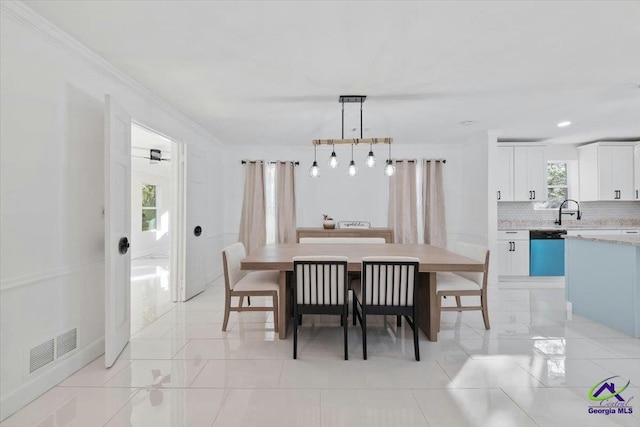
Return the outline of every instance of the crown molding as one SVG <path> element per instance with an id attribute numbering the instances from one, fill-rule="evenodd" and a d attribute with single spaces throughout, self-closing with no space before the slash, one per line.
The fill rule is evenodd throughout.
<path id="1" fill-rule="evenodd" d="M 4 14 L 50 43 L 111 81 L 126 87 L 172 116 L 201 136 L 222 147 L 226 146 L 209 131 L 197 123 L 149 89 L 119 69 L 83 44 L 37 13 L 20 1 L 14 0 L 1 0 L 0 5 L 0 11 Z"/>

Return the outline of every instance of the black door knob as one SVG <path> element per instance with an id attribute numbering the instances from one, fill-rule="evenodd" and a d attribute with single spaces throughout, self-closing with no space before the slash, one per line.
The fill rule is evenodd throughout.
<path id="1" fill-rule="evenodd" d="M 197 238 L 198 237 L 202 234 L 202 227 L 200 226 L 196 226 L 194 229 L 194 234 Z"/>
<path id="2" fill-rule="evenodd" d="M 127 237 L 122 237 L 119 241 L 118 247 L 119 249 L 120 254 L 124 255 L 125 254 L 128 252 L 128 249 L 130 246 L 129 242 Z"/>

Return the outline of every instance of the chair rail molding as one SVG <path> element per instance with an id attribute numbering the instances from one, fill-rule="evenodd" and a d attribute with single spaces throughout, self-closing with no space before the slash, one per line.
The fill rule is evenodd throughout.
<path id="1" fill-rule="evenodd" d="M 0 292 L 4 292 L 21 287 L 35 284 L 61 277 L 73 275 L 92 268 L 100 264 L 104 264 L 104 259 L 100 258 L 73 265 L 67 266 L 63 268 L 39 272 L 0 280 Z"/>

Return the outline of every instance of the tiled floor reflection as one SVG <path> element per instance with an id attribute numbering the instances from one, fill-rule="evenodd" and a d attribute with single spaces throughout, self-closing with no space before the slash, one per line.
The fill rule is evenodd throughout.
<path id="1" fill-rule="evenodd" d="M 337 317 L 306 316 L 299 337 L 299 360 L 292 360 L 292 338 L 279 340 L 273 330 L 273 316 L 259 312 L 231 313 L 227 332 L 221 331 L 224 295 L 222 281 L 217 281 L 188 303 L 171 304 L 160 273 L 155 293 L 139 281 L 140 312 L 135 315 L 139 329 L 114 367 L 106 371 L 102 357 L 83 368 L 0 425 L 5 426 L 131 426 L 323 426 L 563 426 L 640 426 L 640 341 L 565 311 L 564 289 L 556 285 L 530 283 L 490 288 L 489 303 L 492 330 L 485 331 L 480 312 L 445 312 L 438 343 L 420 339 L 421 362 L 414 361 L 411 329 L 406 324 L 397 329 L 394 318 L 378 317 L 370 320 L 368 361 L 362 360 L 362 339 L 359 327 L 349 326 L 349 361 L 343 361 L 342 334 Z M 596 383 L 616 375 L 629 379 L 632 385 L 621 395 L 634 407 L 634 414 L 589 414 L 589 391 Z"/>
<path id="2" fill-rule="evenodd" d="M 131 331 L 132 336 L 173 308 L 175 304 L 171 300 L 169 284 L 170 279 L 169 272 L 170 260 L 168 251 L 155 254 L 131 260 Z"/>

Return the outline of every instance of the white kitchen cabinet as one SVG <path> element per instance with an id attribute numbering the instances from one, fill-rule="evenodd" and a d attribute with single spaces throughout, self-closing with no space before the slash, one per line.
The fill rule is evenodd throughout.
<path id="1" fill-rule="evenodd" d="M 542 201 L 547 199 L 547 193 L 546 189 L 547 183 L 547 167 L 544 147 L 540 146 L 529 146 L 525 147 L 514 147 L 514 201 Z"/>
<path id="2" fill-rule="evenodd" d="M 503 230 L 498 232 L 498 276 L 529 276 L 529 230 Z"/>
<path id="3" fill-rule="evenodd" d="M 544 146 L 524 146 L 502 145 L 498 147 L 497 196 L 497 201 L 542 201 L 547 199 L 547 167 Z"/>
<path id="4" fill-rule="evenodd" d="M 498 147 L 498 157 L 497 180 L 498 184 L 497 189 L 497 201 L 513 201 L 514 199 L 513 189 L 514 171 L 514 147 L 510 146 Z"/>
<path id="5" fill-rule="evenodd" d="M 634 147 L 634 196 L 634 200 L 640 200 L 640 143 Z"/>
<path id="6" fill-rule="evenodd" d="M 635 200 L 634 177 L 634 146 L 630 143 L 605 143 L 599 142 L 579 147 L 580 201 L 594 201 L 599 200 L 603 201 L 618 200 Z"/>

